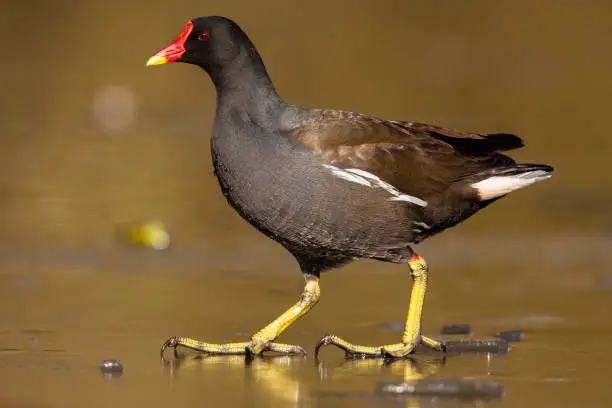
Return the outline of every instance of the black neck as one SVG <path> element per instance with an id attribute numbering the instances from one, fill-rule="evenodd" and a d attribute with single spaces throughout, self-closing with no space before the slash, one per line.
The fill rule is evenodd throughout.
<path id="1" fill-rule="evenodd" d="M 248 114 L 251 120 L 263 125 L 275 121 L 273 115 L 278 113 L 286 104 L 277 93 L 260 56 L 252 44 L 247 44 L 232 61 L 223 66 L 206 67 L 208 72 L 217 90 L 217 110 L 234 109 Z"/>

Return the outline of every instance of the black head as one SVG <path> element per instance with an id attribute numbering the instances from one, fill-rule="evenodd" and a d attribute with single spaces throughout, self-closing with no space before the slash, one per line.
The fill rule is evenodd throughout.
<path id="1" fill-rule="evenodd" d="M 182 62 L 197 65 L 205 69 L 209 72 L 214 71 L 227 65 L 232 61 L 245 49 L 253 48 L 252 44 L 246 35 L 235 22 L 224 17 L 212 16 L 208 17 L 199 17 L 188 22 L 176 40 L 150 58 L 147 62 L 146 66 L 165 64 L 171 62 Z"/>

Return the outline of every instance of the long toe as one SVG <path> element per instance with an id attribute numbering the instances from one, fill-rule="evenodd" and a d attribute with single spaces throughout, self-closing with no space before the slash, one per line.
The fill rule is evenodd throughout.
<path id="1" fill-rule="evenodd" d="M 335 335 L 326 335 L 318 342 L 315 348 L 315 358 L 318 358 L 321 347 L 329 345 L 334 345 L 344 351 L 347 357 L 352 358 L 360 357 L 363 358 L 374 358 L 379 357 L 397 359 L 406 358 L 415 352 L 416 345 L 421 342 L 427 347 L 443 352 L 447 349 L 441 342 L 425 337 L 418 336 L 414 341 L 407 341 L 399 343 L 376 346 L 366 346 L 351 343 Z"/>
<path id="2" fill-rule="evenodd" d="M 385 346 L 382 349 L 382 353 L 385 358 L 394 359 L 399 359 L 406 358 L 413 353 L 415 349 L 414 344 L 410 343 L 400 343 L 395 345 Z"/>
<path id="3" fill-rule="evenodd" d="M 428 337 L 422 336 L 421 337 L 421 344 L 428 348 L 445 353 L 446 353 L 447 350 L 445 344 L 442 342 Z"/>
<path id="4" fill-rule="evenodd" d="M 326 335 L 317 344 L 315 348 L 315 358 L 318 358 L 319 351 L 322 346 L 333 345 L 345 351 L 347 357 L 382 357 L 382 347 L 376 347 L 356 345 L 349 342 L 335 335 Z"/>

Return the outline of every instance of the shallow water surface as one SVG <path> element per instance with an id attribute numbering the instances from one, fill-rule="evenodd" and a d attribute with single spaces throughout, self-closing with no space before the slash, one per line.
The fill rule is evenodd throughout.
<path id="1" fill-rule="evenodd" d="M 13 270 L 0 273 L 1 316 L 0 331 L 0 401 L 8 406 L 86 406 L 90 407 L 125 406 L 253 406 L 445 406 L 492 402 L 508 407 L 605 406 L 612 403 L 607 389 L 612 361 L 607 349 L 612 339 L 612 325 L 607 315 L 612 305 L 611 291 L 599 285 L 598 269 L 579 277 L 582 285 L 567 284 L 571 274 L 561 270 L 538 273 L 537 264 L 529 263 L 533 270 L 486 270 L 474 265 L 469 272 L 444 266 L 435 269 L 424 311 L 424 332 L 436 336 L 445 322 L 471 323 L 473 336 L 446 336 L 445 339 L 486 338 L 503 329 L 521 329 L 525 334 L 523 342 L 513 344 L 508 355 L 473 354 L 441 356 L 431 352 L 417 352 L 413 359 L 388 363 L 378 360 L 345 360 L 339 349 L 323 348 L 318 363 L 312 356 L 313 346 L 322 335 L 332 331 L 354 341 L 371 344 L 397 341 L 409 294 L 409 279 L 404 268 L 366 261 L 322 276 L 322 299 L 312 312 L 285 332 L 280 339 L 304 345 L 311 352 L 307 358 L 269 357 L 247 361 L 242 357 L 207 357 L 182 349 L 177 360 L 168 351 L 165 363 L 158 358 L 158 347 L 169 335 L 188 335 L 211 341 L 243 340 L 294 301 L 302 283 L 298 272 L 291 274 L 257 271 L 166 271 L 146 270 L 138 274 L 100 270 Z M 502 397 L 450 399 L 427 396 L 416 398 L 388 396 L 376 391 L 384 383 L 400 383 L 420 378 L 448 381 L 495 382 L 505 387 Z M 103 359 L 119 359 L 124 367 L 123 375 L 103 375 L 98 368 Z"/>

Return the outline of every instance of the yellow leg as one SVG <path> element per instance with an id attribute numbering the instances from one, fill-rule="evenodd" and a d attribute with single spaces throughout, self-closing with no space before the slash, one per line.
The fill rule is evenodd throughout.
<path id="1" fill-rule="evenodd" d="M 257 355 L 267 351 L 289 354 L 306 354 L 306 352 L 301 346 L 288 344 L 274 343 L 274 341 L 285 329 L 299 318 L 308 312 L 318 301 L 320 297 L 319 277 L 312 275 L 305 275 L 306 282 L 304 290 L 298 302 L 285 311 L 284 313 L 261 330 L 254 334 L 249 342 L 242 342 L 222 344 L 207 343 L 194 339 L 183 337 L 172 337 L 163 344 L 160 352 L 163 358 L 164 350 L 168 347 L 173 347 L 176 351 L 176 347 L 181 346 L 195 350 L 211 354 L 250 354 Z"/>
<path id="2" fill-rule="evenodd" d="M 331 344 L 335 345 L 343 350 L 349 355 L 353 356 L 355 355 L 367 357 L 387 357 L 400 358 L 405 357 L 414 351 L 415 347 L 420 343 L 430 348 L 440 351 L 445 351 L 444 345 L 437 341 L 420 335 L 420 326 L 423 303 L 427 286 L 428 272 L 428 266 L 424 259 L 416 254 L 409 262 L 413 285 L 405 328 L 401 343 L 390 344 L 378 346 L 364 346 L 352 344 L 335 335 L 329 335 L 320 340 L 315 349 L 315 358 L 318 354 L 320 347 Z"/>

